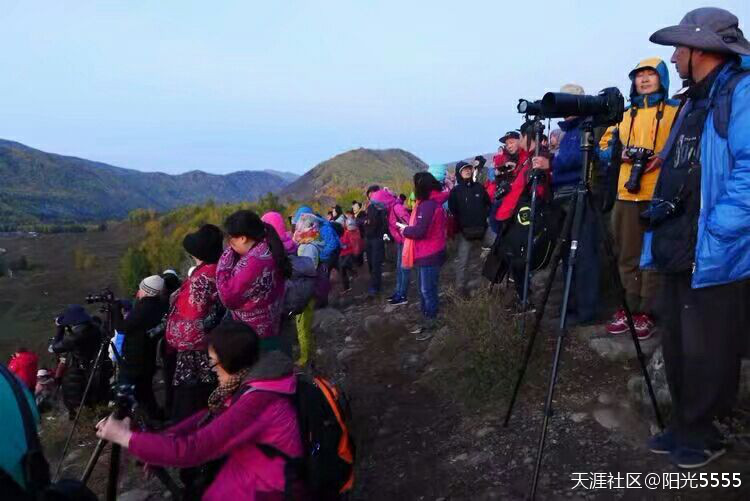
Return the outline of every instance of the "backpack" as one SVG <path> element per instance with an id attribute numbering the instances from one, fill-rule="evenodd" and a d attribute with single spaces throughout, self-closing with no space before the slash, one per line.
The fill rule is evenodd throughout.
<path id="1" fill-rule="evenodd" d="M 743 66 L 748 63 L 743 63 L 739 68 L 738 72 L 731 76 L 721 89 L 718 92 L 713 101 L 713 124 L 716 131 L 722 139 L 727 139 L 732 107 L 732 103 L 734 91 L 738 84 L 746 77 L 750 74 L 750 70 Z"/>
<path id="2" fill-rule="evenodd" d="M 263 444 L 258 445 L 262 452 L 270 457 L 279 456 L 285 458 L 286 492 L 288 500 L 294 486 L 294 481 L 301 480 L 304 484 L 310 499 L 321 500 L 338 499 L 343 495 L 351 491 L 354 483 L 354 473 L 355 445 L 348 426 L 349 410 L 347 398 L 331 382 L 322 377 L 299 373 L 297 377 L 297 391 L 292 398 L 298 414 L 298 420 L 304 452 L 302 458 L 291 458 L 274 447 Z"/>
<path id="3" fill-rule="evenodd" d="M 22 419 L 26 444 L 26 451 L 21 459 L 21 463 L 26 484 L 26 490 L 31 498 L 39 496 L 50 484 L 49 465 L 43 454 L 40 442 L 34 424 L 34 420 L 31 408 L 19 382 L 16 378 L 4 365 L 0 364 L 0 374 L 5 378 L 13 393 Z"/>
<path id="4" fill-rule="evenodd" d="M 310 257 L 289 255 L 292 266 L 292 277 L 286 281 L 286 287 L 283 307 L 283 311 L 286 316 L 301 314 L 315 294 L 318 271 L 314 265 L 313 261 Z"/>

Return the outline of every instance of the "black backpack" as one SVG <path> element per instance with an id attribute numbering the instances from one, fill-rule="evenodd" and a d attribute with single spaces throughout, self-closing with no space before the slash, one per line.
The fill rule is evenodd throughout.
<path id="1" fill-rule="evenodd" d="M 349 410 L 347 398 L 326 378 L 299 373 L 297 377 L 297 391 L 292 398 L 298 413 L 298 419 L 304 452 L 302 458 L 291 458 L 281 451 L 271 446 L 263 444 L 258 445 L 262 452 L 270 457 L 279 456 L 286 460 L 286 499 L 294 499 L 295 484 L 302 483 L 308 496 L 314 500 L 336 500 L 351 491 L 354 483 L 354 473 L 355 445 L 348 426 Z"/>

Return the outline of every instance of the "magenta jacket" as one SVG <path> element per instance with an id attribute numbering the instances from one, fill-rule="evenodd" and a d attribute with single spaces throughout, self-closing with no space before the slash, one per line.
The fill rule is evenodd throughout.
<path id="1" fill-rule="evenodd" d="M 403 232 L 404 237 L 414 239 L 414 266 L 425 266 L 440 265 L 444 262 L 447 236 L 447 219 L 445 211 L 442 206 L 446 199 L 445 192 L 433 191 L 428 200 L 420 202 L 417 208 L 416 220 L 415 225 L 406 227 Z"/>
<path id="2" fill-rule="evenodd" d="M 266 212 L 261 218 L 262 221 L 270 225 L 275 229 L 283 244 L 286 252 L 289 254 L 296 255 L 297 249 L 297 245 L 292 238 L 292 234 L 287 229 L 283 216 L 277 212 Z"/>
<path id="3" fill-rule="evenodd" d="M 276 499 L 275 493 L 282 500 L 285 486 L 284 461 L 280 456 L 269 457 L 258 448 L 259 444 L 269 445 L 291 457 L 300 457 L 303 451 L 295 408 L 289 396 L 296 392 L 296 377 L 291 373 L 292 363 L 281 362 L 289 368 L 285 375 L 269 379 L 257 379 L 265 376 L 251 374 L 239 397 L 227 399 L 225 410 L 202 425 L 208 411 L 204 410 L 186 419 L 175 426 L 159 433 L 133 432 L 128 447 L 133 456 L 151 465 L 183 468 L 197 466 L 226 456 L 226 461 L 203 496 L 204 501 L 219 501 Z M 280 352 L 270 352 L 257 365 L 279 365 Z"/>
<path id="4" fill-rule="evenodd" d="M 388 226 L 389 232 L 397 244 L 403 244 L 404 238 L 400 231 L 396 225 L 397 222 L 408 224 L 409 222 L 410 213 L 401 200 L 393 193 L 386 189 L 381 189 L 371 195 L 371 199 L 384 205 L 388 211 Z"/>
<path id="5" fill-rule="evenodd" d="M 277 267 L 266 241 L 262 241 L 257 244 L 244 256 L 240 256 L 229 247 L 224 252 L 219 261 L 216 273 L 216 281 L 220 299 L 226 308 L 231 311 L 233 318 L 246 324 L 253 328 L 260 338 L 276 337 L 279 333 L 285 288 L 285 280 L 281 272 Z"/>

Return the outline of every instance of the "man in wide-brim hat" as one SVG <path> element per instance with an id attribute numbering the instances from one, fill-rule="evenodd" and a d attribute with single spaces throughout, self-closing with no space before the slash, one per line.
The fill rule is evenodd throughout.
<path id="1" fill-rule="evenodd" d="M 645 239 L 641 264 L 662 272 L 663 286 L 658 320 L 664 328 L 662 343 L 668 381 L 673 404 L 672 420 L 667 429 L 650 439 L 649 448 L 653 453 L 668 454 L 672 463 L 681 468 L 700 468 L 725 453 L 722 437 L 712 422 L 731 413 L 737 393 L 742 355 L 746 351 L 750 268 L 750 94 L 750 72 L 743 68 L 741 56 L 750 55 L 750 45 L 739 28 L 737 18 L 728 11 L 717 8 L 701 8 L 689 12 L 678 25 L 659 30 L 650 37 L 651 42 L 676 47 L 671 59 L 682 78 L 690 81 L 687 99 L 678 116 L 660 156 L 663 163 L 649 214 L 651 235 Z"/>

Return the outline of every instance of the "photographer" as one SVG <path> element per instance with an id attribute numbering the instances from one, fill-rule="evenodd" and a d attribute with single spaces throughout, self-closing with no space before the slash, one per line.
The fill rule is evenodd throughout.
<path id="1" fill-rule="evenodd" d="M 569 324 L 590 324 L 598 320 L 599 278 L 600 273 L 598 244 L 600 237 L 594 214 L 589 207 L 585 208 L 578 244 L 578 256 L 574 272 L 572 291 L 575 317 L 569 316 Z M 535 157 L 532 161 L 534 168 L 550 170 L 553 195 L 553 209 L 562 213 L 568 210 L 572 197 L 581 178 L 583 156 L 581 150 L 581 127 L 586 117 L 571 116 L 558 123 L 563 135 L 557 152 L 551 160 L 545 157 Z M 565 84 L 559 92 L 577 95 L 585 95 L 584 89 L 578 84 Z M 567 267 L 567 253 L 562 258 Z"/>
<path id="2" fill-rule="evenodd" d="M 499 203 L 499 201 L 505 193 L 505 189 L 498 190 L 505 182 L 510 181 L 509 174 L 513 172 L 519 162 L 519 153 L 520 133 L 517 131 L 509 131 L 499 139 L 502 145 L 500 152 L 493 157 L 493 164 L 495 172 L 495 176 L 494 181 L 486 181 L 485 186 L 491 201 L 494 203 Z"/>
<path id="3" fill-rule="evenodd" d="M 455 218 L 457 225 L 457 255 L 455 263 L 456 281 L 456 289 L 463 297 L 469 297 L 469 292 L 467 287 L 468 279 L 465 272 L 472 250 L 479 252 L 487 226 L 487 218 L 490 206 L 490 199 L 484 187 L 479 183 L 474 181 L 475 168 L 470 164 L 462 161 L 457 163 L 455 168 L 457 180 L 456 186 L 451 190 L 448 202 L 449 209 Z"/>
<path id="4" fill-rule="evenodd" d="M 168 315 L 165 335 L 166 341 L 171 349 L 176 352 L 176 366 L 172 383 L 174 394 L 170 416 L 171 420 L 180 420 L 203 408 L 215 384 L 215 378 L 210 369 L 206 347 L 206 320 L 219 302 L 216 280 L 216 270 L 218 261 L 223 251 L 223 235 L 220 229 L 214 225 L 206 224 L 196 231 L 185 236 L 182 243 L 184 249 L 196 264 L 196 268 L 180 287 L 175 295 Z"/>
<path id="5" fill-rule="evenodd" d="M 664 160 L 649 214 L 651 234 L 645 238 L 641 265 L 651 265 L 664 274 L 658 313 L 666 328 L 662 340 L 666 372 L 672 399 L 672 420 L 664 432 L 652 437 L 648 445 L 652 453 L 669 454 L 670 462 L 682 468 L 700 468 L 726 452 L 720 433 L 713 425 L 713 419 L 727 416 L 731 411 L 737 395 L 742 354 L 746 353 L 750 266 L 750 134 L 750 73 L 740 67 L 740 56 L 750 56 L 750 43 L 743 36 L 736 17 L 725 9 L 700 8 L 687 13 L 678 25 L 664 28 L 651 35 L 651 42 L 676 47 L 671 59 L 681 78 L 692 81 L 687 97 L 660 157 Z"/>
<path id="6" fill-rule="evenodd" d="M 156 368 L 156 342 L 147 332 L 161 323 L 162 319 L 167 312 L 168 305 L 163 298 L 164 280 L 158 275 L 153 275 L 145 278 L 141 281 L 132 310 L 127 318 L 123 318 L 121 308 L 117 307 L 113 308 L 112 317 L 114 328 L 124 335 L 122 350 L 123 363 L 120 369 L 120 383 L 131 384 L 135 385 L 135 397 L 151 419 L 162 417 L 155 398 L 152 383 Z"/>
<path id="7" fill-rule="evenodd" d="M 82 306 L 78 305 L 70 305 L 61 315 L 56 318 L 57 332 L 49 347 L 49 352 L 57 354 L 65 354 L 64 363 L 61 357 L 61 363 L 65 366 L 61 381 L 62 399 L 72 418 L 80 405 L 87 381 L 90 376 L 102 339 L 102 333 Z M 92 393 L 94 397 L 88 400 L 88 404 L 96 403 L 106 390 L 106 382 L 109 377 L 109 371 L 105 369 L 101 371 L 96 379 L 97 384 Z"/>
<path id="8" fill-rule="evenodd" d="M 626 111 L 621 123 L 608 129 L 600 140 L 600 160 L 610 165 L 610 176 L 618 175 L 611 166 L 620 164 L 616 197 L 612 214 L 612 229 L 621 279 L 627 294 L 627 303 L 633 313 L 633 320 L 638 337 L 643 340 L 650 338 L 653 326 L 652 305 L 657 289 L 655 273 L 639 269 L 639 263 L 645 226 L 640 214 L 648 208 L 658 179 L 661 160 L 657 156 L 665 144 L 679 106 L 679 102 L 669 99 L 669 74 L 665 63 L 659 58 L 649 58 L 640 62 L 628 75 L 632 83 L 630 93 L 630 109 Z M 605 327 L 610 334 L 621 334 L 629 332 L 624 309 L 619 309 Z M 612 151 L 619 151 L 622 144 L 622 158 L 612 159 Z"/>
<path id="9" fill-rule="evenodd" d="M 130 419 L 118 420 L 113 417 L 106 418 L 97 425 L 97 436 L 126 447 L 134 457 L 150 464 L 183 468 L 204 465 L 217 472 L 213 478 L 206 479 L 209 484 L 201 499 L 227 501 L 233 499 L 285 499 L 285 461 L 280 453 L 272 455 L 262 452 L 272 448 L 292 458 L 301 456 L 303 451 L 297 416 L 292 397 L 297 390 L 292 361 L 278 350 L 260 356 L 259 337 L 247 324 L 231 321 L 222 324 L 208 335 L 208 353 L 220 384 L 209 398 L 207 408 L 160 433 L 130 431 Z M 189 492 L 194 496 L 200 496 L 200 492 Z"/>

